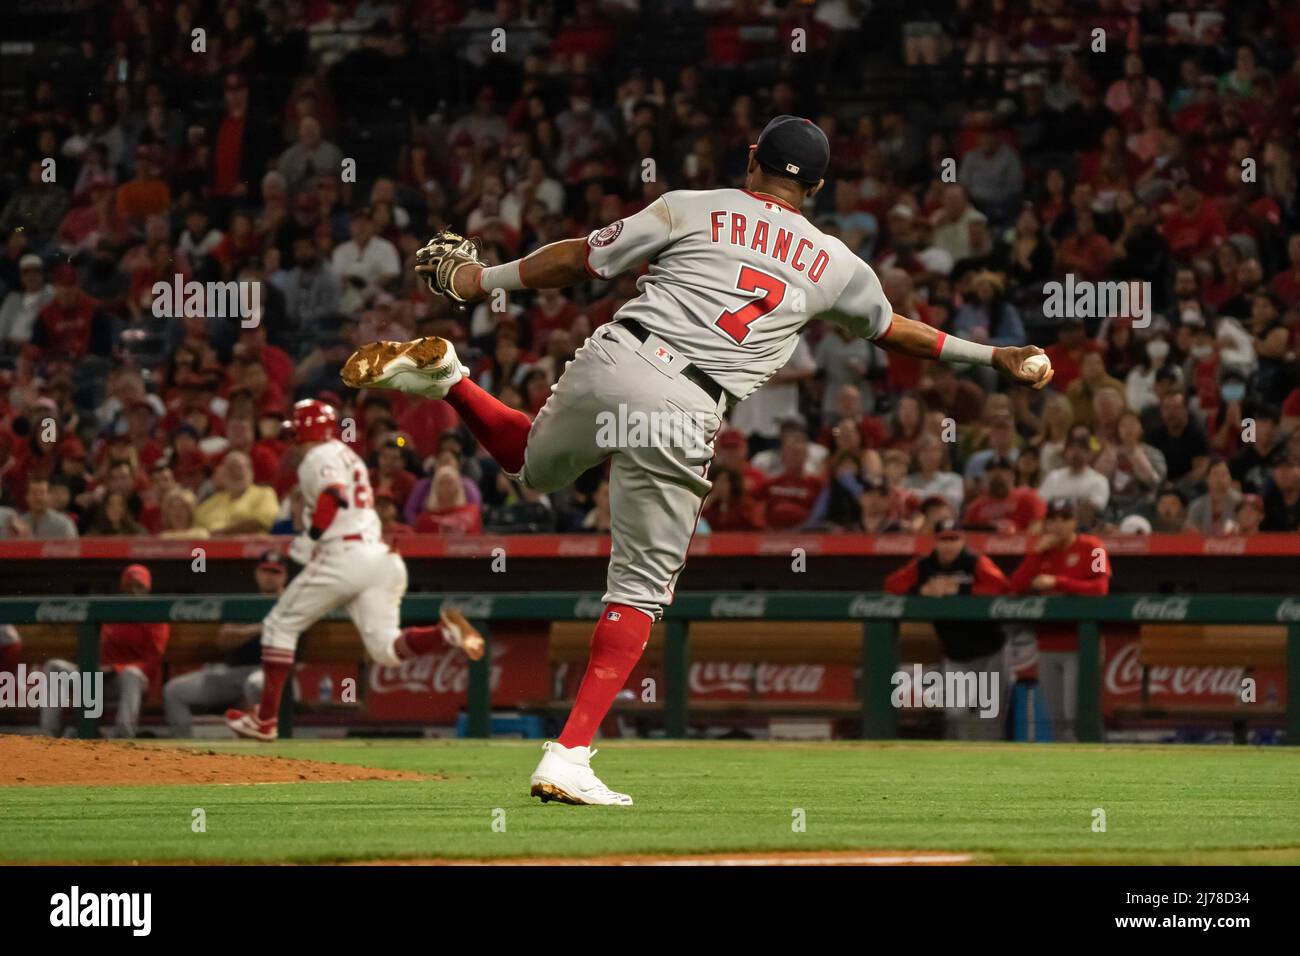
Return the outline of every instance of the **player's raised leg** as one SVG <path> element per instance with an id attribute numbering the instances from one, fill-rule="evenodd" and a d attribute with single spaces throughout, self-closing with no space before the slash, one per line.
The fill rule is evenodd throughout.
<path id="1" fill-rule="evenodd" d="M 593 634 L 590 659 L 569 718 L 558 740 L 545 745 L 545 754 L 529 782 L 532 796 L 575 804 L 632 805 L 632 798 L 605 785 L 590 768 L 593 738 L 642 655 L 654 621 L 672 598 L 672 592 L 685 560 L 703 500 L 711 485 L 704 476 L 712 455 L 711 440 L 721 422 L 716 405 L 691 383 L 678 379 L 671 384 L 671 405 L 651 405 L 639 412 L 675 408 L 693 413 L 691 424 L 702 431 L 688 434 L 685 427 L 680 432 L 685 440 L 679 445 L 651 442 L 645 447 L 622 448 L 611 460 L 612 550 L 607 582 L 606 607 Z M 654 395 L 653 385 L 662 385 L 658 372 L 651 371 L 645 392 Z M 642 370 L 636 365 L 625 365 L 623 374 L 630 376 Z"/>
<path id="2" fill-rule="evenodd" d="M 527 415 L 506 405 L 471 381 L 466 370 L 459 362 L 452 343 L 440 338 L 428 337 L 404 343 L 379 341 L 363 345 L 348 360 L 340 374 L 344 382 L 353 388 L 389 388 L 435 399 L 444 399 L 455 409 L 470 432 L 508 474 L 518 474 L 523 466 L 524 452 L 532 422 Z"/>

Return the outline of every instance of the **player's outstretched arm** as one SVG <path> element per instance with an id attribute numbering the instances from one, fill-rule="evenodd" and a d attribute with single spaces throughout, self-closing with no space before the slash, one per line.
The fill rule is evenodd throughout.
<path id="1" fill-rule="evenodd" d="M 886 350 L 925 359 L 934 359 L 951 363 L 990 365 L 1010 380 L 1041 390 L 1052 380 L 1053 371 L 1048 363 L 1036 368 L 1025 368 L 1025 361 L 1032 356 L 1044 354 L 1042 349 L 1035 346 L 1009 347 L 995 347 L 965 340 L 944 333 L 924 323 L 894 313 L 889 329 L 875 343 Z"/>
<path id="2" fill-rule="evenodd" d="M 475 264 L 467 264 L 453 273 L 454 291 L 467 302 L 483 298 L 497 288 L 506 290 L 563 288 L 576 284 L 590 277 L 587 266 L 588 244 L 586 239 L 570 239 L 556 242 L 543 247 L 526 257 L 497 266 L 486 267 Z M 426 274 L 437 266 L 416 265 L 416 273 Z"/>

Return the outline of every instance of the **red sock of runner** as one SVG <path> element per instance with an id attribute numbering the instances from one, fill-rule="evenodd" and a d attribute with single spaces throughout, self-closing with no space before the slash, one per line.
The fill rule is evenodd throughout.
<path id="1" fill-rule="evenodd" d="M 292 667 L 291 663 L 272 661 L 263 659 L 264 686 L 257 713 L 259 720 L 266 721 L 278 718 L 282 694 Z"/>
<path id="2" fill-rule="evenodd" d="M 522 471 L 527 440 L 532 421 L 522 412 L 511 408 L 466 378 L 462 378 L 447 394 L 446 401 L 452 406 L 475 437 L 496 461 L 508 472 L 514 474 Z"/>
<path id="3" fill-rule="evenodd" d="M 650 617 L 641 611 L 626 605 L 609 603 L 596 627 L 592 639 L 590 660 L 577 694 L 576 701 L 558 741 L 564 748 L 589 746 L 596 732 L 641 656 L 648 641 L 652 624 Z"/>
<path id="4" fill-rule="evenodd" d="M 403 660 L 419 656 L 428 653 L 443 643 L 443 630 L 440 624 L 430 626 L 410 626 L 402 629 L 401 635 L 394 645 L 394 650 L 397 656 Z"/>

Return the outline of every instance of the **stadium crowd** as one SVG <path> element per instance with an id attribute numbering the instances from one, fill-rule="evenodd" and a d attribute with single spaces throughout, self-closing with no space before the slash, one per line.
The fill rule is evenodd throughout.
<path id="1" fill-rule="evenodd" d="M 634 213 L 666 190 L 738 184 L 755 134 L 774 113 L 811 115 L 832 139 L 832 171 L 804 213 L 874 265 L 895 311 L 980 342 L 1045 345 L 1057 372 L 1048 391 L 1011 390 L 983 372 L 892 356 L 814 321 L 785 369 L 734 411 L 718 443 L 702 530 L 928 531 L 944 519 L 999 532 L 1037 531 L 1052 500 L 1072 500 L 1085 530 L 1246 534 L 1300 529 L 1300 243 L 1295 156 L 1300 100 L 1300 14 L 1290 2 L 990 0 L 895 5 L 839 0 L 802 4 L 674 0 L 654 7 L 699 28 L 705 67 L 638 40 L 640 4 L 342 0 L 125 0 L 87 4 L 84 39 L 62 53 L 57 71 L 34 61 L 20 102 L 5 105 L 0 211 L 0 536 L 288 534 L 300 523 L 293 448 L 280 434 L 291 403 L 307 396 L 331 401 L 349 423 L 344 436 L 370 464 L 377 503 L 389 534 L 609 530 L 609 500 L 599 469 L 558 495 L 541 496 L 511 480 L 478 451 L 444 403 L 345 389 L 337 371 L 357 343 L 437 334 L 454 340 L 480 386 L 534 414 L 577 347 L 637 292 L 636 274 L 457 311 L 431 297 L 410 271 L 414 251 L 442 226 L 480 237 L 495 263 Z M 179 281 L 261 283 L 256 325 L 211 314 L 158 315 L 154 284 Z M 1122 314 L 1045 308 L 1053 284 L 1123 280 L 1149 283 L 1150 299 Z M 859 106 L 852 88 L 826 92 L 851 63 L 864 90 L 886 71 L 944 88 L 943 101 Z M 893 38 L 882 63 L 853 60 L 867 34 L 888 27 Z M 807 53 L 789 50 L 793 27 L 807 31 Z M 505 28 L 505 52 L 493 49 L 493 28 Z"/>

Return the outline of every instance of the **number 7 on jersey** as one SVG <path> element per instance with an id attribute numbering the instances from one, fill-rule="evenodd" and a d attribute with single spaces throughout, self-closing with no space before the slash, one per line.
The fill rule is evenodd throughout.
<path id="1" fill-rule="evenodd" d="M 761 298 L 756 298 L 738 310 L 722 312 L 715 324 L 736 342 L 741 344 L 748 337 L 752 323 L 777 308 L 784 301 L 787 285 L 782 279 L 745 264 L 740 268 L 736 284 L 736 290 L 753 295 L 762 293 Z"/>

